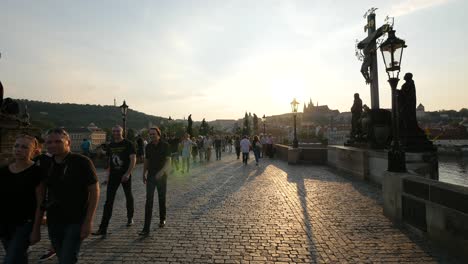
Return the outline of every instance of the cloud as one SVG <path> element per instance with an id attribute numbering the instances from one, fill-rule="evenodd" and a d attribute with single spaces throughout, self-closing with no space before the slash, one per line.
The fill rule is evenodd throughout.
<path id="1" fill-rule="evenodd" d="M 423 9 L 432 7 L 445 4 L 451 1 L 452 0 L 406 0 L 392 6 L 390 14 L 392 14 L 392 16 L 403 16 L 420 10 Z"/>

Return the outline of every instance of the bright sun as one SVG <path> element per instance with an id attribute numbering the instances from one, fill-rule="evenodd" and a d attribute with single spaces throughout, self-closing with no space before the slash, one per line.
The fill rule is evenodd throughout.
<path id="1" fill-rule="evenodd" d="M 307 97 L 306 91 L 308 90 L 306 83 L 303 78 L 298 77 L 294 78 L 280 78 L 272 80 L 270 84 L 270 92 L 271 100 L 276 103 L 283 105 L 288 105 L 295 97 L 298 102 L 302 104 L 304 99 Z"/>

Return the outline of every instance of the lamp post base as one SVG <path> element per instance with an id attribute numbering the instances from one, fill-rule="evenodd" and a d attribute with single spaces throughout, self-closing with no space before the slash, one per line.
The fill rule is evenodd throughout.
<path id="1" fill-rule="evenodd" d="M 391 172 L 406 172 L 406 163 L 405 152 L 397 149 L 391 149 L 388 153 L 388 171 Z"/>
<path id="2" fill-rule="evenodd" d="M 298 142 L 297 138 L 294 138 L 293 143 L 293 148 L 298 148 Z"/>

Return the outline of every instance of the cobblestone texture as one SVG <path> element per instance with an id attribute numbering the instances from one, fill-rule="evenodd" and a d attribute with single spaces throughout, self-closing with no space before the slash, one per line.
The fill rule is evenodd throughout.
<path id="1" fill-rule="evenodd" d="M 245 167 L 231 154 L 221 160 L 193 168 L 190 174 L 175 173 L 168 179 L 168 214 L 166 228 L 157 228 L 158 218 L 157 201 L 155 206 L 152 231 L 149 238 L 141 238 L 137 235 L 143 224 L 145 189 L 141 181 L 141 165 L 136 170 L 133 177 L 133 186 L 136 205 L 134 226 L 126 228 L 126 217 L 125 200 L 122 188 L 118 191 L 107 239 L 89 238 L 83 244 L 80 256 L 80 263 L 290 263 L 458 263 L 455 259 L 434 248 L 422 237 L 416 235 L 403 228 L 396 227 L 382 215 L 381 191 L 377 187 L 339 175 L 327 167 L 313 166 L 289 166 L 285 162 L 266 159 L 257 167 L 252 162 Z M 49 243 L 44 228 L 42 241 L 34 246 L 30 254 L 31 263 L 35 263 Z M 101 199 L 95 221 L 95 230 L 101 219 L 105 195 L 105 186 L 101 191 Z M 48 263 L 56 263 L 55 259 Z"/>

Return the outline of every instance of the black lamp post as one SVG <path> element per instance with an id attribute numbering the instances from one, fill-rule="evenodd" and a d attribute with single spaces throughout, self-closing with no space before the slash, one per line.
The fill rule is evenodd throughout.
<path id="1" fill-rule="evenodd" d="M 399 116 L 397 87 L 399 80 L 398 76 L 401 68 L 401 64 L 403 49 L 407 47 L 404 40 L 400 39 L 395 36 L 395 32 L 392 28 L 388 33 L 388 38 L 381 44 L 380 48 L 384 61 L 387 73 L 389 78 L 388 82 L 390 83 L 392 95 L 392 130 L 393 134 L 391 148 L 388 154 L 388 171 L 393 172 L 406 172 L 406 168 L 405 153 L 400 144 L 399 129 Z"/>
<path id="2" fill-rule="evenodd" d="M 266 123 L 265 125 L 266 121 L 266 117 L 264 114 L 262 118 L 263 126 L 263 133 L 264 137 L 266 133 Z"/>
<path id="3" fill-rule="evenodd" d="M 298 143 L 296 127 L 296 123 L 297 113 L 299 102 L 297 102 L 295 98 L 294 99 L 291 103 L 292 112 L 294 117 L 294 135 L 293 144 L 293 148 L 298 148 Z"/>
<path id="4" fill-rule="evenodd" d="M 126 104 L 125 99 L 123 103 L 120 107 L 122 115 L 123 123 L 123 136 L 125 139 L 126 135 L 126 124 L 127 114 L 129 106 L 127 105 Z"/>

